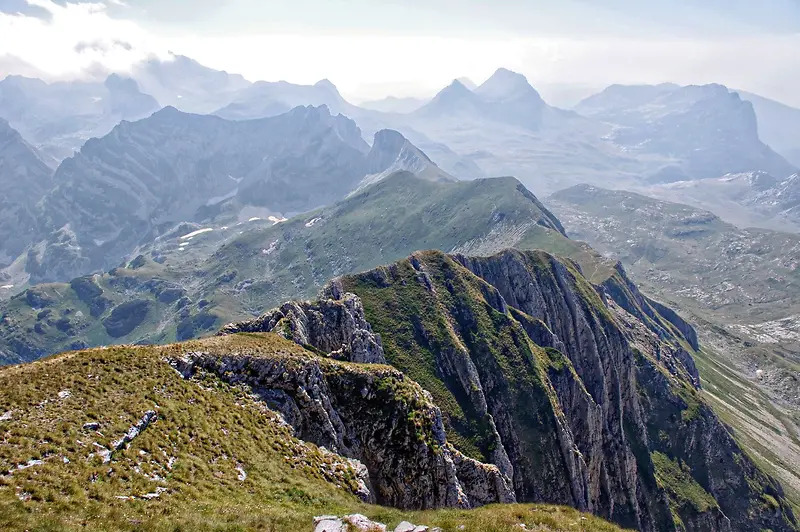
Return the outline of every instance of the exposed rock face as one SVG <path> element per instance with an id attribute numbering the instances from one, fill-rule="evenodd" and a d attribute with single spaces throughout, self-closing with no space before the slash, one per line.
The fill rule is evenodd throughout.
<path id="1" fill-rule="evenodd" d="M 253 354 L 219 356 L 209 352 L 188 352 L 183 357 L 170 360 L 174 367 L 187 378 L 199 371 L 209 372 L 230 383 L 247 385 L 271 408 L 279 412 L 300 438 L 362 463 L 370 471 L 364 497 L 369 502 L 411 509 L 450 507 L 466 508 L 493 502 L 514 502 L 514 494 L 509 482 L 496 467 L 464 457 L 447 442 L 440 411 L 432 402 L 429 394 L 396 370 L 386 367 L 365 371 L 354 365 L 336 362 L 317 356 L 280 358 Z"/>
<path id="2" fill-rule="evenodd" d="M 361 297 L 368 321 L 382 337 L 386 360 L 429 389 L 443 410 L 445 431 L 460 447 L 495 465 L 512 479 L 517 500 L 567 504 L 606 517 L 625 526 L 646 531 L 674 530 L 677 515 L 688 530 L 749 530 L 755 527 L 789 531 L 794 519 L 777 483 L 757 470 L 696 393 L 690 354 L 678 349 L 678 332 L 662 326 L 670 322 L 653 310 L 652 322 L 662 325 L 660 332 L 623 309 L 611 297 L 604 301 L 573 264 L 543 253 L 508 251 L 489 258 L 451 257 L 435 252 L 420 253 L 390 267 L 342 279 L 343 288 Z M 778 502 L 776 509 L 765 509 L 760 498 L 763 492 Z"/>
<path id="3" fill-rule="evenodd" d="M 372 147 L 367 157 L 367 175 L 358 188 L 362 188 L 377 182 L 399 171 L 405 171 L 413 173 L 418 177 L 426 180 L 443 182 L 456 180 L 456 178 L 441 170 L 429 157 L 397 131 L 391 130 L 380 130 L 375 135 Z"/>
<path id="4" fill-rule="evenodd" d="M 39 205 L 45 242 L 32 273 L 35 281 L 63 280 L 97 269 L 109 269 L 117 265 L 139 245 L 157 237 L 162 229 L 175 223 L 213 218 L 225 207 L 235 217 L 244 205 L 256 206 L 278 213 L 296 213 L 332 203 L 348 194 L 366 174 L 366 155 L 369 149 L 354 122 L 342 116 L 332 116 L 326 107 L 300 107 L 280 116 L 254 121 L 234 122 L 211 116 L 184 114 L 174 108 L 166 108 L 139 122 L 122 122 L 106 136 L 89 140 L 78 153 L 63 162 L 56 171 L 54 179 L 58 185 L 47 194 Z M 70 249 L 87 263 L 75 271 L 61 272 L 56 269 L 64 261 L 49 260 L 48 253 L 54 244 L 45 236 L 68 228 L 72 235 Z"/>
<path id="5" fill-rule="evenodd" d="M 6 121 L 0 118 L 0 268 L 7 266 L 32 242 L 38 231 L 38 218 L 36 214 L 35 205 L 51 187 L 52 171 L 45 163 L 35 148 L 24 140 Z"/>
<path id="6" fill-rule="evenodd" d="M 380 337 L 373 333 L 371 326 L 364 318 L 363 306 L 359 298 L 352 294 L 343 294 L 335 292 L 336 299 L 324 299 L 313 303 L 307 302 L 288 302 L 254 320 L 225 326 L 220 334 L 233 334 L 243 332 L 274 332 L 301 345 L 310 347 L 331 357 L 351 362 L 381 364 L 386 364 Z"/>

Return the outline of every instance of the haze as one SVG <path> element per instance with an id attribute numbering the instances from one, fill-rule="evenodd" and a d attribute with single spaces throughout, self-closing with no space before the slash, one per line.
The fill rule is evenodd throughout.
<path id="1" fill-rule="evenodd" d="M 555 2 L 507 0 L 492 2 L 438 0 L 395 2 L 309 0 L 279 1 L 235 0 L 223 3 L 203 0 L 73 2 L 66 0 L 0 0 L 0 79 L 8 74 L 36 75 L 47 78 L 99 77 L 111 71 L 126 72 L 132 64 L 152 56 L 167 58 L 169 52 L 189 56 L 210 67 L 243 74 L 249 80 L 282 80 L 308 84 L 327 77 L 355 102 L 388 96 L 429 96 L 454 78 L 466 76 L 480 83 L 500 65 L 521 72 L 553 103 L 566 105 L 610 83 L 718 83 L 753 92 L 796 106 L 800 105 L 800 4 L 795 0 L 704 2 L 702 7 L 688 0 L 666 4 L 625 0 Z"/>

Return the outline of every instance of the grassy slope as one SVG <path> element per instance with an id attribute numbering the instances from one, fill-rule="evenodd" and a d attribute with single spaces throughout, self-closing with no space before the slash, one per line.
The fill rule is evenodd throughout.
<path id="1" fill-rule="evenodd" d="M 11 363 L 74 348 L 76 343 L 91 346 L 138 342 L 163 343 L 216 332 L 223 323 L 253 316 L 287 300 L 314 296 L 319 287 L 334 276 L 361 271 L 402 258 L 419 249 L 459 250 L 485 254 L 515 245 L 524 249 L 542 248 L 590 262 L 594 256 L 585 246 L 569 240 L 554 228 L 559 225 L 539 202 L 512 177 L 453 183 L 433 183 L 417 179 L 409 174 L 397 174 L 336 205 L 263 229 L 248 231 L 226 243 L 208 260 L 200 260 L 192 248 L 203 247 L 203 239 L 216 238 L 216 232 L 194 237 L 188 251 L 174 251 L 163 265 L 145 257 L 93 280 L 103 291 L 102 296 L 114 302 L 101 316 L 91 316 L 90 305 L 80 300 L 68 283 L 36 286 L 50 302 L 45 309 L 31 302 L 25 293 L 0 304 L 0 362 Z M 114 306 L 133 299 L 148 300 L 150 308 L 144 321 L 132 333 L 116 338 L 109 335 L 102 323 Z M 161 301 L 150 283 L 155 278 L 184 288 L 190 302 Z M 57 321 L 67 319 L 70 327 L 57 328 Z M 43 309 L 51 314 L 42 317 Z"/>
<path id="2" fill-rule="evenodd" d="M 116 347 L 65 354 L 26 365 L 0 369 L 0 412 L 11 412 L 10 418 L 0 422 L 3 444 L 0 448 L 0 527 L 4 530 L 256 530 L 309 530 L 314 514 L 361 512 L 395 526 L 402 518 L 455 530 L 461 524 L 474 531 L 512 531 L 520 521 L 545 530 L 619 530 L 613 526 L 569 509 L 526 505 L 487 507 L 474 512 L 456 511 L 407 512 L 366 505 L 333 484 L 320 471 L 320 465 L 328 459 L 312 445 L 303 445 L 243 390 L 228 386 L 211 377 L 201 382 L 184 380 L 162 359 L 198 348 L 220 354 L 248 349 L 270 357 L 316 357 L 296 345 L 272 335 L 242 335 L 161 347 Z M 150 409 L 157 410 L 159 418 L 108 464 L 89 454 L 96 451 L 94 443 L 109 445 Z M 154 493 L 159 486 L 168 490 L 152 500 L 117 498 Z M 86 422 L 100 422 L 99 432 L 82 429 Z M 40 458 L 44 463 L 22 470 L 17 466 Z M 237 466 L 247 472 L 247 478 L 240 481 Z M 347 474 L 335 481 L 347 486 Z M 355 371 L 371 371 L 367 365 Z"/>

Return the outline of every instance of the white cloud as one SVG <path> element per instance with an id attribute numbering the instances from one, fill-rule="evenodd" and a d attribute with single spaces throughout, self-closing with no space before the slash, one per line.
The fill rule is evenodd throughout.
<path id="1" fill-rule="evenodd" d="M 101 68 L 116 71 L 127 71 L 133 63 L 143 60 L 148 54 L 161 52 L 162 47 L 156 38 L 133 22 L 111 18 L 107 13 L 105 5 L 100 3 L 68 3 L 60 5 L 48 0 L 28 0 L 29 4 L 43 9 L 51 14 L 49 21 L 38 17 L 10 15 L 0 12 L 0 55 L 12 55 L 53 77 L 79 77 Z M 131 43 L 129 47 L 120 43 Z"/>
<path id="2" fill-rule="evenodd" d="M 716 82 L 762 94 L 800 107 L 800 53 L 800 35 L 732 34 L 728 36 L 670 38 L 662 35 L 653 38 L 565 35 L 521 37 L 507 36 L 442 37 L 377 33 L 290 33 L 234 34 L 208 37 L 174 26 L 154 26 L 116 18 L 127 11 L 122 0 L 109 0 L 114 17 L 103 3 L 56 4 L 50 0 L 28 0 L 52 14 L 49 20 L 0 13 L 0 56 L 11 55 L 54 77 L 74 77 L 97 71 L 99 66 L 107 70 L 127 72 L 131 65 L 155 54 L 165 58 L 168 50 L 194 58 L 206 66 L 239 73 L 252 80 L 284 80 L 307 84 L 329 77 L 347 96 L 356 100 L 377 98 L 390 94 L 398 96 L 430 95 L 457 77 L 466 76 L 479 81 L 489 76 L 498 67 L 503 66 L 525 73 L 533 83 L 542 85 L 567 84 L 598 87 L 613 83 L 652 83 L 671 81 L 684 84 Z M 12 63 L 0 61 L 0 69 Z"/>

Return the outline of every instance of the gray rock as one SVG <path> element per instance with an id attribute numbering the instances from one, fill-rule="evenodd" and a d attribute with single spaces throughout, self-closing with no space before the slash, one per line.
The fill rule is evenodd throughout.
<path id="1" fill-rule="evenodd" d="M 371 520 L 365 516 L 360 514 L 354 514 L 343 517 L 343 521 L 347 524 L 347 532 L 386 532 L 386 525 Z"/>
<path id="2" fill-rule="evenodd" d="M 427 532 L 430 530 L 429 527 L 422 525 L 417 526 L 407 521 L 402 521 L 394 530 L 394 532 Z"/>
<path id="3" fill-rule="evenodd" d="M 314 517 L 314 532 L 347 532 L 344 522 L 336 516 L 326 516 Z"/>
<path id="4" fill-rule="evenodd" d="M 386 364 L 380 337 L 372 332 L 372 328 L 366 320 L 361 300 L 353 294 L 339 294 L 332 287 L 328 293 L 331 297 L 313 303 L 307 302 L 289 302 L 265 314 L 254 320 L 228 325 L 219 333 L 223 335 L 244 332 L 275 332 L 303 346 L 309 346 L 331 357 L 352 362 L 382 364 Z"/>
<path id="5" fill-rule="evenodd" d="M 428 393 L 394 369 L 377 367 L 366 372 L 349 365 L 327 362 L 315 355 L 283 357 L 253 356 L 245 354 L 220 356 L 203 352 L 190 352 L 169 361 L 184 377 L 190 378 L 199 370 L 210 372 L 231 383 L 247 385 L 290 424 L 298 437 L 341 455 L 359 480 L 358 494 L 368 502 L 410 509 L 453 507 L 466 508 L 496 502 L 515 502 L 512 483 L 496 466 L 479 462 L 464 456 L 447 442 L 441 414 Z M 398 398 L 390 389 L 402 386 L 404 395 Z M 420 431 L 430 436 L 420 441 Z M 345 459 L 356 459 L 356 464 Z"/>

